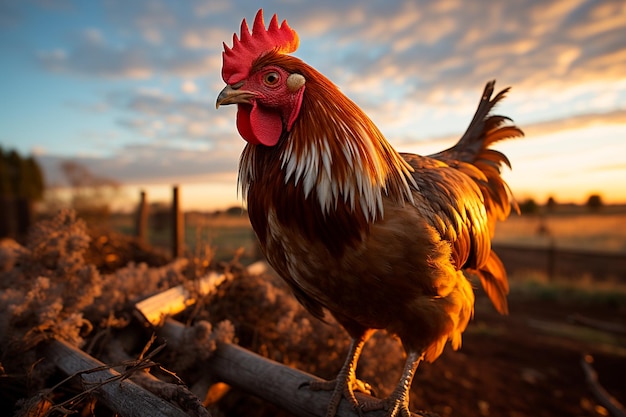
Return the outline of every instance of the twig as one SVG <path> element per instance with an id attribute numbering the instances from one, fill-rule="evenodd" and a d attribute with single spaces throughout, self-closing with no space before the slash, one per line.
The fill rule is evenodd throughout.
<path id="1" fill-rule="evenodd" d="M 109 350 L 109 354 L 114 361 L 120 361 L 124 364 L 137 364 L 127 370 L 124 374 L 129 373 L 129 379 L 136 383 L 143 388 L 156 395 L 160 398 L 176 404 L 191 417 L 210 417 L 208 410 L 204 407 L 199 398 L 195 395 L 185 386 L 183 381 L 173 372 L 151 361 L 151 359 L 167 346 L 165 343 L 148 352 L 157 337 L 153 334 L 150 340 L 147 342 L 139 356 L 139 360 L 132 360 L 121 347 L 121 344 L 112 344 Z M 173 383 L 162 381 L 144 369 L 140 372 L 134 372 L 134 368 L 147 361 L 154 364 L 153 369 L 156 368 L 161 372 L 165 373 L 170 378 L 174 380 Z"/>
<path id="2" fill-rule="evenodd" d="M 126 379 L 127 373 L 122 374 L 64 341 L 54 340 L 46 346 L 45 356 L 54 362 L 57 367 L 67 375 L 78 376 L 86 387 L 84 393 L 94 393 L 111 409 L 122 416 L 129 417 L 188 417 L 188 415 L 178 408 L 137 385 L 133 382 Z M 148 364 L 142 362 L 138 369 L 145 368 Z"/>
<path id="3" fill-rule="evenodd" d="M 626 326 L 616 323 L 607 322 L 605 321 L 592 319 L 578 314 L 573 314 L 568 317 L 569 321 L 575 324 L 580 324 L 588 327 L 607 332 L 622 335 L 626 335 Z"/>
<path id="4" fill-rule="evenodd" d="M 581 361 L 581 365 L 587 382 L 592 392 L 600 404 L 604 407 L 615 417 L 626 417 L 626 411 L 623 406 L 613 397 L 599 384 L 597 374 L 591 365 L 593 358 L 589 355 L 584 355 Z"/>

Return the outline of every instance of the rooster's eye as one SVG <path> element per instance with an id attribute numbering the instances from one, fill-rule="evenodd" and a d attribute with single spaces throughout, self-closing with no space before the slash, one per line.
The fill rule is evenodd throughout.
<path id="1" fill-rule="evenodd" d="M 266 85 L 271 86 L 277 84 L 280 78 L 279 74 L 276 72 L 272 71 L 264 75 L 263 80 Z"/>

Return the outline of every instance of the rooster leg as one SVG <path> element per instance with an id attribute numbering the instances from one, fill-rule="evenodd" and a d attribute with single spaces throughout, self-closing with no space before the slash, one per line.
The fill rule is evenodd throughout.
<path id="1" fill-rule="evenodd" d="M 383 409 L 387 411 L 387 417 L 411 417 L 412 415 L 409 409 L 409 393 L 415 372 L 420 362 L 424 357 L 423 353 L 414 350 L 408 351 L 404 369 L 400 381 L 390 396 L 385 399 L 369 399 L 361 405 L 361 410 L 366 412 L 369 411 Z"/>
<path id="2" fill-rule="evenodd" d="M 353 338 L 351 342 L 349 352 L 346 360 L 335 380 L 329 381 L 313 381 L 308 384 L 311 390 L 324 390 L 333 391 L 332 397 L 328 407 L 326 417 L 334 417 L 336 413 L 342 398 L 345 398 L 360 415 L 361 408 L 354 394 L 355 390 L 367 393 L 371 393 L 371 387 L 366 383 L 356 378 L 356 369 L 359 357 L 368 335 L 364 334 L 357 338 Z"/>

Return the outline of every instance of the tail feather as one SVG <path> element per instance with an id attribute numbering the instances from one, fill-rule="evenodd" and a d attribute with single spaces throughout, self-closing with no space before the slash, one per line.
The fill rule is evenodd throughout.
<path id="1" fill-rule="evenodd" d="M 490 114 L 492 110 L 506 95 L 510 88 L 503 89 L 493 97 L 495 81 L 490 81 L 486 85 L 474 117 L 460 140 L 451 148 L 431 156 L 459 169 L 471 177 L 480 189 L 483 196 L 491 237 L 493 236 L 496 221 L 505 219 L 510 213 L 511 208 L 520 211 L 508 185 L 501 177 L 501 169 L 503 165 L 511 167 L 509 159 L 502 153 L 490 148 L 491 145 L 506 139 L 520 137 L 524 135 L 521 129 L 512 124 L 512 120 L 508 117 Z M 506 271 L 501 261 L 492 250 L 484 263 L 469 271 L 479 276 L 483 287 L 498 312 L 504 314 L 508 312 L 507 294 L 509 290 Z"/>
<path id="2" fill-rule="evenodd" d="M 508 307 L 507 296 L 509 289 L 507 274 L 503 264 L 495 252 L 491 251 L 488 261 L 478 270 L 472 270 L 468 271 L 477 275 L 480 279 L 483 288 L 497 311 L 501 314 L 508 314 Z"/>
<path id="3" fill-rule="evenodd" d="M 501 165 L 512 166 L 509 160 L 503 153 L 489 148 L 492 144 L 506 139 L 520 137 L 524 135 L 521 129 L 511 124 L 511 119 L 507 117 L 498 115 L 492 115 L 491 111 L 506 95 L 510 88 L 503 89 L 492 98 L 495 81 L 490 81 L 486 85 L 475 114 L 466 131 L 458 142 L 450 148 L 439 153 L 429 156 L 443 161 L 462 170 L 472 177 L 478 185 L 485 198 L 485 204 L 490 223 L 490 229 L 493 233 L 496 220 L 504 220 L 509 214 L 512 207 L 519 212 L 518 207 L 508 186 L 501 177 Z M 478 174 L 475 170 L 468 169 L 466 164 L 470 164 L 477 168 L 482 174 Z"/>

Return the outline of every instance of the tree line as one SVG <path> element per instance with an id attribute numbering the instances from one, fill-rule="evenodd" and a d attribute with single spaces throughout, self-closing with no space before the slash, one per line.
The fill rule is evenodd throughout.
<path id="1" fill-rule="evenodd" d="M 45 184 L 43 172 L 33 156 L 24 157 L 14 150 L 5 150 L 0 147 L 0 213 L 0 236 L 9 236 L 24 235 L 32 221 L 33 213 L 33 203 L 42 199 L 44 195 Z"/>

